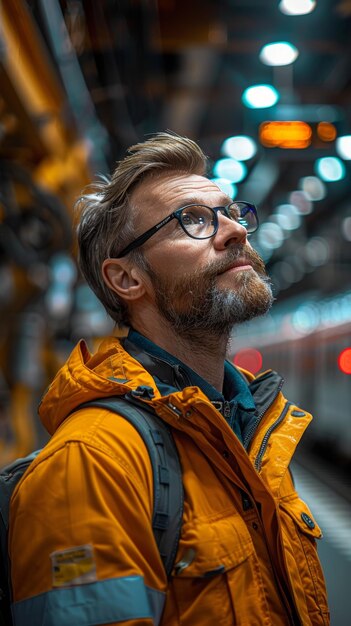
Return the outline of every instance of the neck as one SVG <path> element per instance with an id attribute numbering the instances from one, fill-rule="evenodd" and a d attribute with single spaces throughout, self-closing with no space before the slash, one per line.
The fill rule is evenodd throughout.
<path id="1" fill-rule="evenodd" d="M 196 332 L 190 333 L 183 337 L 174 331 L 168 323 L 157 315 L 148 320 L 144 313 L 142 320 L 133 320 L 132 324 L 135 329 L 147 338 L 177 358 L 192 369 L 221 393 L 223 388 L 224 368 L 224 363 L 229 339 L 227 335 L 223 336 L 213 336 L 208 333 L 197 334 Z"/>

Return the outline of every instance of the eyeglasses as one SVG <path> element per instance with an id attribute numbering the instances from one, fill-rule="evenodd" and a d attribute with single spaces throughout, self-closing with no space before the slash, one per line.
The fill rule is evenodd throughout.
<path id="1" fill-rule="evenodd" d="M 120 252 L 115 258 L 120 258 L 126 255 L 134 249 L 142 245 L 152 236 L 173 219 L 177 219 L 184 232 L 190 237 L 196 239 L 206 239 L 214 237 L 218 230 L 218 212 L 220 212 L 228 218 L 236 222 L 244 227 L 249 235 L 257 230 L 259 224 L 256 206 L 243 200 L 237 202 L 233 202 L 225 206 L 211 207 L 199 204 L 191 204 L 183 207 L 175 211 L 133 241 Z"/>

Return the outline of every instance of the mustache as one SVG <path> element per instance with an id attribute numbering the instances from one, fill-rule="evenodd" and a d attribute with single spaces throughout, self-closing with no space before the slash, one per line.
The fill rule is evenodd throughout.
<path id="1" fill-rule="evenodd" d="M 251 247 L 244 245 L 236 245 L 235 248 L 229 248 L 225 257 L 219 260 L 210 262 L 207 266 L 206 270 L 202 270 L 208 278 L 214 278 L 219 274 L 229 270 L 239 259 L 245 261 L 252 266 L 255 271 L 260 275 L 266 276 L 265 264 L 257 252 Z"/>

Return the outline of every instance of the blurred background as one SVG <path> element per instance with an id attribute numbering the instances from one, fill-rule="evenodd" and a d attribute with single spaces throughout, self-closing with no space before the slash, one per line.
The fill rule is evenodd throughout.
<path id="1" fill-rule="evenodd" d="M 298 453 L 294 475 L 326 533 L 321 546 L 331 598 L 334 626 L 348 625 L 351 606 L 347 585 L 351 571 L 350 481 L 351 445 L 351 0 L 84 0 L 2 0 L 0 12 L 0 466 L 44 443 L 47 438 L 37 419 L 37 403 L 49 382 L 79 337 L 94 342 L 114 327 L 77 271 L 73 224 L 73 205 L 81 190 L 99 174 L 108 174 L 130 145 L 157 131 L 169 129 L 197 140 L 209 158 L 209 174 L 231 197 L 257 203 L 262 226 L 250 240 L 266 262 L 277 302 L 268 316 L 235 330 L 228 357 L 255 373 L 273 367 L 286 377 L 284 390 L 288 396 L 316 416 Z"/>

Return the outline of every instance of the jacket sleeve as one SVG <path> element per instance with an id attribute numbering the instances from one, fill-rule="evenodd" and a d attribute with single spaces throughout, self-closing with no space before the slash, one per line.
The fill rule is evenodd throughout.
<path id="1" fill-rule="evenodd" d="M 101 431 L 98 438 L 65 442 L 57 448 L 48 446 L 41 454 L 31 471 L 27 473 L 13 497 L 11 505 L 9 547 L 13 593 L 13 613 L 16 626 L 38 624 L 44 626 L 86 626 L 123 624 L 143 626 L 158 625 L 163 611 L 167 581 L 152 530 L 152 470 L 147 450 L 139 435 L 129 423 L 122 419 L 122 431 L 112 446 L 110 433 Z"/>

